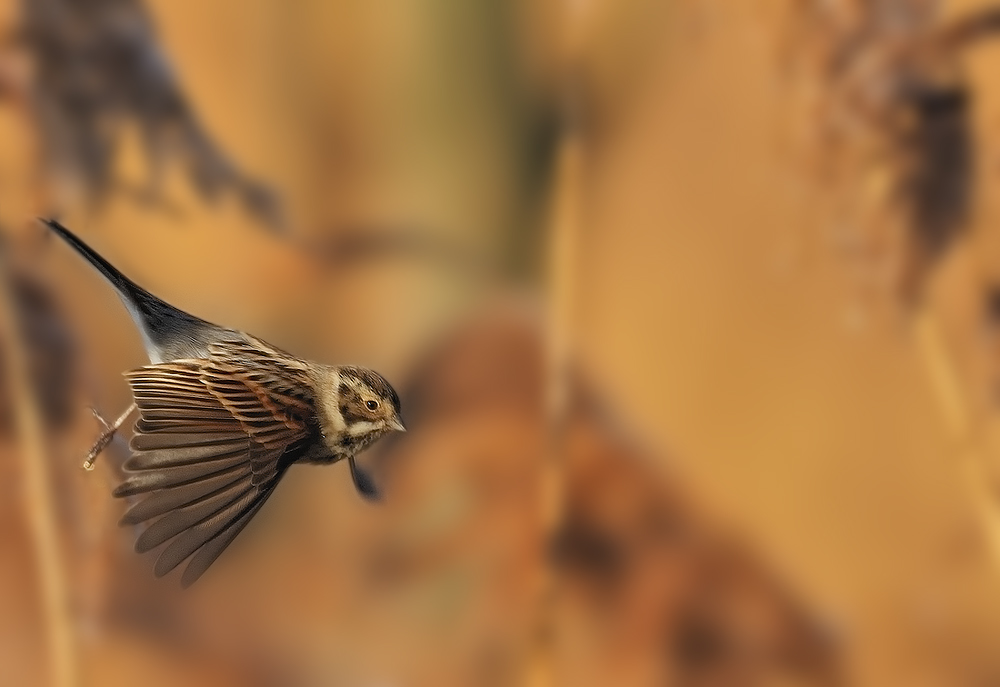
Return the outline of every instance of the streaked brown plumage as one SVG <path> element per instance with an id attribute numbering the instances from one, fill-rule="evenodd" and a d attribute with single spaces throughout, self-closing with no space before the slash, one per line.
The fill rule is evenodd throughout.
<path id="1" fill-rule="evenodd" d="M 156 520 L 137 538 L 136 551 L 145 552 L 165 544 L 153 570 L 160 577 L 190 558 L 180 581 L 186 586 L 195 581 L 229 545 L 269 497 L 287 468 L 297 462 L 328 464 L 347 458 L 356 489 L 370 499 L 378 494 L 370 479 L 357 467 L 354 456 L 387 432 L 403 430 L 398 396 L 386 380 L 370 369 L 348 366 L 329 366 L 301 360 L 248 334 L 214 325 L 180 311 L 138 287 L 59 223 L 45 219 L 46 224 L 89 260 L 115 287 L 140 330 L 152 364 L 126 373 L 140 416 L 131 445 L 133 455 L 123 466 L 132 474 L 113 493 L 118 497 L 145 495 L 120 521 L 125 526 Z"/>

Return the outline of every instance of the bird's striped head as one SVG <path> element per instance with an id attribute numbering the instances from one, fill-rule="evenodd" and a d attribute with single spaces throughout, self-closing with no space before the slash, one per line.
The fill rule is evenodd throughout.
<path id="1" fill-rule="evenodd" d="M 336 409 L 329 409 L 328 414 L 334 426 L 326 428 L 325 435 L 332 450 L 353 455 L 387 433 L 395 431 L 406 431 L 401 416 L 399 396 L 391 385 L 379 374 L 369 369 L 351 366 L 336 367 Z"/>

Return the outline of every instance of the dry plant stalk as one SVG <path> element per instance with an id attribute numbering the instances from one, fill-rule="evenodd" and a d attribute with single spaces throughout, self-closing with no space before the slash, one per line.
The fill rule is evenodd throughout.
<path id="1" fill-rule="evenodd" d="M 559 181 L 551 240 L 549 286 L 550 296 L 547 350 L 546 410 L 552 441 L 552 453 L 549 467 L 558 466 L 561 451 L 561 440 L 569 406 L 569 379 L 573 322 L 574 267 L 577 237 L 580 223 L 579 206 L 582 165 L 582 143 L 578 133 L 570 132 L 565 136 L 558 153 L 557 170 Z M 558 484 L 548 484 L 546 490 L 543 520 L 547 528 L 558 528 L 562 507 L 562 498 Z"/>
<path id="2" fill-rule="evenodd" d="M 50 459 L 45 440 L 46 433 L 41 404 L 30 377 L 29 358 L 21 332 L 18 312 L 10 286 L 12 284 L 8 254 L 0 255 L 0 337 L 4 342 L 2 353 L 7 371 L 8 395 L 13 401 L 13 419 L 19 446 L 25 487 L 24 506 L 37 568 L 47 637 L 51 683 L 55 687 L 74 687 L 78 682 L 78 662 L 73 623 L 70 613 L 70 596 L 61 546 L 52 481 L 48 468 Z M 28 175 L 34 180 L 32 204 L 36 207 L 48 207 L 49 190 L 42 177 L 40 143 L 31 110 L 26 86 L 16 74 L 6 83 L 3 95 L 24 123 L 30 151 L 29 159 L 34 161 Z"/>
<path id="3" fill-rule="evenodd" d="M 580 232 L 583 165 L 583 133 L 581 129 L 581 62 L 593 3 L 586 0 L 571 0 L 565 3 L 561 36 L 562 92 L 558 94 L 562 128 L 556 159 L 547 271 L 548 311 L 545 393 L 545 407 L 549 446 L 541 477 L 541 511 L 543 539 L 547 548 L 557 538 L 565 516 L 565 431 L 568 420 L 570 389 L 570 347 L 573 325 L 574 266 L 576 257 L 576 242 Z M 530 687 L 544 687 L 555 684 L 557 574 L 545 550 L 533 651 L 527 680 Z"/>
<path id="4" fill-rule="evenodd" d="M 582 143 L 578 132 L 571 129 L 563 135 L 557 154 L 556 179 L 548 261 L 548 285 L 549 295 L 545 391 L 545 408 L 548 437 L 547 460 L 542 464 L 540 512 L 545 543 L 553 542 L 562 525 L 565 508 L 565 429 L 568 418 L 570 391 L 570 354 L 573 314 L 574 266 L 580 221 L 579 208 L 582 167 Z M 555 610 L 558 579 L 546 558 L 538 607 L 535 648 L 529 679 L 531 687 L 543 687 L 554 683 L 553 655 L 555 650 Z"/>
<path id="5" fill-rule="evenodd" d="M 51 479 L 48 468 L 49 460 L 45 443 L 45 433 L 39 403 L 29 376 L 28 359 L 20 333 L 17 312 L 9 290 L 8 267 L 5 259 L 0 258 L 0 281 L 5 285 L 0 291 L 0 333 L 5 341 L 3 348 L 6 367 L 9 371 L 10 396 L 15 399 L 14 418 L 18 432 L 26 494 L 24 501 L 27 521 L 31 531 L 39 577 L 48 636 L 48 646 L 53 686 L 58 687 L 71 687 L 77 683 L 77 661 L 67 582 L 65 578 Z"/>
<path id="6" fill-rule="evenodd" d="M 976 440 L 974 424 L 971 413 L 964 399 L 956 366 L 943 340 L 939 325 L 931 312 L 925 309 L 917 318 L 915 325 L 917 341 L 922 359 L 948 428 L 958 443 L 961 454 L 961 468 L 994 565 L 1000 570 L 1000 514 L 990 487 L 984 464 L 985 456 L 982 448 Z"/>

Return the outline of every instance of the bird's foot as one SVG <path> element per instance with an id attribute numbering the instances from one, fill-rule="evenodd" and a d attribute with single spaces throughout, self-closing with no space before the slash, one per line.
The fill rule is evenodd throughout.
<path id="1" fill-rule="evenodd" d="M 136 409 L 136 404 L 132 403 L 113 423 L 109 424 L 97 410 L 92 407 L 91 411 L 100 424 L 104 427 L 104 430 L 98 438 L 88 453 L 82 466 L 84 470 L 91 471 L 94 469 L 97 456 L 108 446 L 121 426 L 125 421 Z"/>

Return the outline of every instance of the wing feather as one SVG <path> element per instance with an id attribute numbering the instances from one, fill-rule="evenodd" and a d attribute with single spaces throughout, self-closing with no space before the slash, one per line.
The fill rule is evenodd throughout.
<path id="1" fill-rule="evenodd" d="M 296 459 L 312 437 L 314 408 L 308 371 L 302 363 L 260 341 L 248 338 L 247 342 L 224 342 L 208 346 L 208 358 L 173 361 L 152 365 L 125 373 L 140 412 L 131 446 L 133 455 L 124 465 L 130 476 L 114 491 L 115 496 L 147 495 L 123 515 L 121 525 L 153 521 L 136 540 L 136 551 L 144 552 L 165 544 L 155 566 L 155 573 L 163 576 L 191 557 L 181 581 L 186 586 L 199 577 L 234 539 L 269 497 L 287 466 Z"/>
<path id="2" fill-rule="evenodd" d="M 179 445 L 186 446 L 216 445 L 220 446 L 229 442 L 235 443 L 239 441 L 246 447 L 248 439 L 244 433 L 235 440 L 233 431 L 207 432 L 192 432 L 189 427 L 179 427 L 177 432 L 166 431 L 150 432 L 136 435 L 132 441 L 132 449 L 136 451 L 147 452 L 159 449 L 172 448 Z"/>
<path id="3" fill-rule="evenodd" d="M 246 474 L 230 485 L 193 503 L 171 511 L 151 524 L 137 539 L 135 546 L 137 552 L 146 552 L 173 538 L 232 505 L 233 503 L 246 497 L 254 498 L 254 487 L 251 482 L 252 475 Z"/>
<path id="4" fill-rule="evenodd" d="M 125 462 L 124 466 L 126 470 L 134 471 L 165 467 L 177 466 L 204 461 L 212 461 L 247 452 L 249 442 L 244 438 L 229 442 L 221 443 L 183 445 L 138 453 Z"/>
<path id="5" fill-rule="evenodd" d="M 262 505 L 274 488 L 268 488 L 261 494 L 248 492 L 228 502 L 225 507 L 216 512 L 210 517 L 185 530 L 180 536 L 175 537 L 160 555 L 154 567 L 154 572 L 158 577 L 167 574 L 209 541 L 221 535 L 250 508 Z"/>
<path id="6" fill-rule="evenodd" d="M 220 472 L 246 463 L 246 458 L 244 454 L 235 454 L 210 462 L 145 470 L 140 471 L 133 474 L 114 490 L 113 495 L 119 497 L 133 496 L 161 489 L 182 486 L 198 480 L 214 476 Z"/>
<path id="7" fill-rule="evenodd" d="M 119 525 L 135 525 L 186 505 L 232 484 L 246 477 L 247 468 L 241 465 L 188 485 L 160 490 L 132 506 L 120 520 Z"/>
<path id="8" fill-rule="evenodd" d="M 181 585 L 187 587 L 200 577 L 242 530 L 261 507 L 269 494 L 267 494 L 249 507 L 246 512 L 234 520 L 215 537 L 206 542 L 194 555 L 182 574 Z"/>

